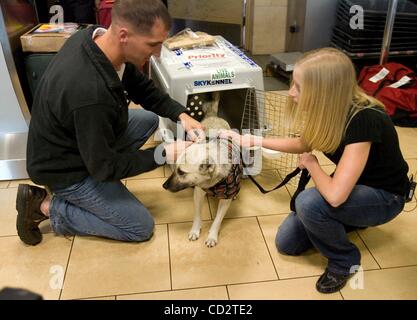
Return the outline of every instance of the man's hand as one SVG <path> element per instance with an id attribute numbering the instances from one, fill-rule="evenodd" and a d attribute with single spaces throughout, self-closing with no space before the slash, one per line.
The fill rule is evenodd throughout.
<path id="1" fill-rule="evenodd" d="M 173 143 L 167 144 L 164 147 L 166 155 L 166 162 L 169 164 L 173 164 L 182 152 L 184 152 L 186 148 L 187 148 L 194 143 L 190 141 L 177 140 L 177 141 Z"/>
<path id="2" fill-rule="evenodd" d="M 200 122 L 197 121 L 185 113 L 181 113 L 183 114 L 180 114 L 179 119 L 180 120 L 183 127 L 187 134 L 187 138 L 194 142 L 201 141 L 205 139 L 204 126 L 202 126 Z"/>
<path id="3" fill-rule="evenodd" d="M 311 153 L 304 153 L 300 155 L 299 156 L 298 165 L 300 169 L 306 169 L 308 170 L 311 165 L 317 163 L 318 165 L 318 160 L 316 156 Z"/>

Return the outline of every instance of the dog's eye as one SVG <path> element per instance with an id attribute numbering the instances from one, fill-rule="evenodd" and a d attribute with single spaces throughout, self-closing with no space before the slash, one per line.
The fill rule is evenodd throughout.
<path id="1" fill-rule="evenodd" d="M 180 169 L 178 169 L 177 172 L 178 175 L 181 176 L 185 175 L 186 173 Z"/>

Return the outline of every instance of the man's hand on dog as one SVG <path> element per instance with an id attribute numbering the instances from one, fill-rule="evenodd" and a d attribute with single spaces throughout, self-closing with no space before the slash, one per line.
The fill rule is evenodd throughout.
<path id="1" fill-rule="evenodd" d="M 169 164 L 173 164 L 182 152 L 191 145 L 194 143 L 191 141 L 189 141 L 177 140 L 177 141 L 173 143 L 167 144 L 164 147 L 166 155 L 166 162 Z"/>
<path id="2" fill-rule="evenodd" d="M 191 117 L 187 114 L 184 113 L 180 114 L 179 119 L 180 120 L 183 127 L 187 134 L 187 139 L 188 139 L 194 142 L 199 142 L 205 140 L 204 127 L 202 124 Z"/>

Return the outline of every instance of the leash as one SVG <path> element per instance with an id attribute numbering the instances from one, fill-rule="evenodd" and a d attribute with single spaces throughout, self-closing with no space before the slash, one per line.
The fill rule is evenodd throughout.
<path id="1" fill-rule="evenodd" d="M 266 190 L 257 182 L 253 176 L 248 175 L 249 179 L 255 184 L 261 193 L 266 194 L 281 188 L 287 184 L 290 180 L 296 176 L 301 172 L 300 179 L 297 188 L 295 192 L 291 198 L 290 205 L 290 209 L 295 212 L 295 200 L 299 193 L 303 191 L 308 183 L 311 177 L 307 169 L 301 169 L 297 167 L 297 168 L 286 176 L 277 186 L 270 190 Z M 206 142 L 217 139 L 222 139 L 219 137 L 206 137 Z M 242 152 L 240 152 L 241 161 L 244 168 L 247 168 L 247 166 L 243 160 Z M 234 143 L 232 139 L 226 139 L 230 143 L 234 144 L 240 148 L 241 147 Z"/>
<path id="2" fill-rule="evenodd" d="M 270 190 L 265 190 L 252 176 L 248 176 L 250 180 L 254 183 L 263 194 L 266 194 L 276 190 L 282 187 L 287 184 L 290 180 L 296 176 L 301 172 L 301 174 L 299 182 L 296 190 L 292 196 L 291 198 L 290 205 L 290 209 L 295 212 L 295 200 L 299 193 L 300 193 L 305 190 L 305 188 L 309 181 L 311 177 L 307 169 L 304 169 L 296 168 L 293 172 L 289 173 L 283 180 L 283 181 L 274 188 Z"/>

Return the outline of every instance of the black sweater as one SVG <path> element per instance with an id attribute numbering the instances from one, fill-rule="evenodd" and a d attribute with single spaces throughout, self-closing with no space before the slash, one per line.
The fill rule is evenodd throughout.
<path id="1" fill-rule="evenodd" d="M 53 189 L 66 187 L 79 182 L 88 176 L 98 181 L 114 181 L 154 169 L 158 166 L 154 159 L 154 148 L 122 153 L 118 152 L 116 143 L 126 130 L 128 121 L 128 99 L 161 116 L 177 121 L 179 115 L 185 111 L 184 107 L 156 88 L 151 80 L 141 73 L 131 64 L 127 63 L 122 82 L 111 63 L 91 38 L 95 27 L 91 27 L 77 33 L 69 39 L 47 68 L 35 96 L 32 108 L 32 115 L 29 131 L 27 151 L 27 170 L 32 181 L 41 185 L 46 185 Z"/>

